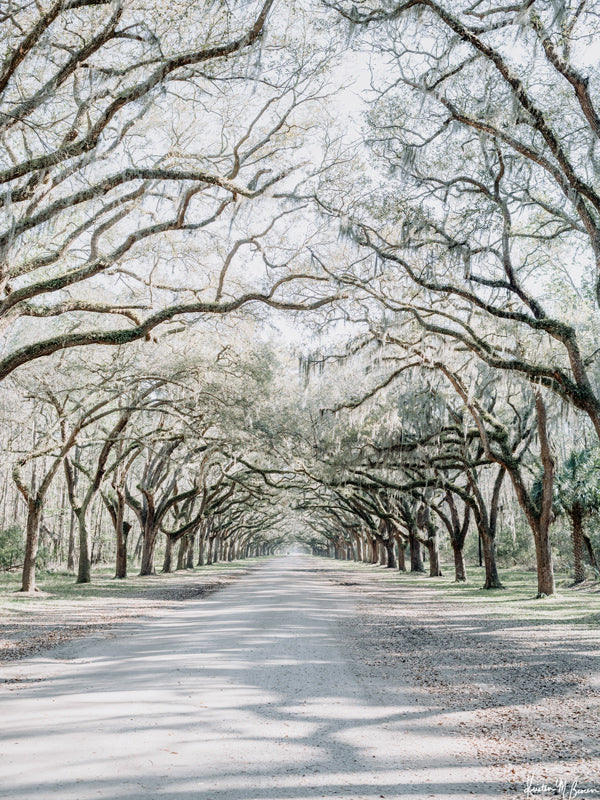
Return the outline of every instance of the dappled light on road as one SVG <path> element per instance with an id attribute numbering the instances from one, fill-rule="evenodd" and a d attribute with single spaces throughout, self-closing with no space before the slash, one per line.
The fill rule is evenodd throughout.
<path id="1" fill-rule="evenodd" d="M 409 693 L 396 693 L 394 703 L 355 673 L 351 641 L 341 631 L 354 609 L 349 592 L 307 568 L 310 559 L 291 557 L 268 564 L 208 600 L 194 601 L 157 619 L 124 626 L 104 639 L 66 644 L 48 656 L 3 669 L 2 796 L 16 800 L 87 800 L 91 798 L 142 800 L 163 797 L 175 800 L 276 800 L 333 797 L 357 800 L 364 798 L 495 796 L 505 788 L 492 783 L 438 723 L 443 709 L 416 705 Z"/>

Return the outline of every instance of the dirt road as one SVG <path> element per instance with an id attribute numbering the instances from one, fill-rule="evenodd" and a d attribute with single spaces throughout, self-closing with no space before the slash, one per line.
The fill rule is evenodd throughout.
<path id="1" fill-rule="evenodd" d="M 505 787 L 489 778 L 484 767 L 464 750 L 454 731 L 446 731 L 435 711 L 419 706 L 408 688 L 396 685 L 381 687 L 357 670 L 352 632 L 353 597 L 347 588 L 329 582 L 326 573 L 313 571 L 308 558 L 288 557 L 272 561 L 217 594 L 166 612 L 159 617 L 121 625 L 106 637 L 70 642 L 35 658 L 0 668 L 0 796 L 14 800 L 90 800 L 95 797 L 116 800 L 278 800 L 331 797 L 352 800 L 368 798 L 492 798 L 504 795 Z"/>

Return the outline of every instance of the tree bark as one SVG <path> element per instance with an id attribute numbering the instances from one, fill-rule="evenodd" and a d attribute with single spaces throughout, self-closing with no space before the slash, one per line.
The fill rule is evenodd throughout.
<path id="1" fill-rule="evenodd" d="M 441 577 L 442 573 L 439 556 L 439 541 L 436 529 L 429 531 L 429 535 L 426 544 L 429 556 L 429 577 Z"/>
<path id="2" fill-rule="evenodd" d="M 86 523 L 86 514 L 83 510 L 76 514 L 78 523 L 79 533 L 79 548 L 78 571 L 76 583 L 81 584 L 91 582 L 90 538 Z"/>
<path id="3" fill-rule="evenodd" d="M 397 564 L 396 560 L 395 551 L 395 542 L 393 537 L 390 534 L 386 542 L 385 546 L 387 558 L 386 568 L 395 569 Z"/>
<path id="4" fill-rule="evenodd" d="M 395 537 L 396 541 L 398 558 L 397 559 L 398 570 L 404 572 L 406 571 L 406 545 L 405 541 L 401 536 Z"/>
<path id="5" fill-rule="evenodd" d="M 484 531 L 480 527 L 479 534 L 482 547 L 485 575 L 484 589 L 505 589 L 499 577 L 496 561 L 495 544 L 495 537 Z"/>
<path id="6" fill-rule="evenodd" d="M 171 536 L 166 536 L 164 559 L 163 560 L 162 573 L 167 574 L 172 572 L 173 551 L 174 547 L 174 541 Z"/>
<path id="7" fill-rule="evenodd" d="M 545 405 L 539 390 L 534 393 L 536 407 L 541 460 L 543 466 L 541 507 L 537 521 L 537 525 L 533 526 L 536 549 L 538 580 L 538 597 L 555 594 L 555 582 L 549 532 L 552 516 L 553 487 L 554 479 L 554 461 L 551 453 L 547 427 L 547 418 Z"/>
<path id="8" fill-rule="evenodd" d="M 28 509 L 26 531 L 26 542 L 24 563 L 22 575 L 22 583 L 20 591 L 26 593 L 33 593 L 36 589 L 36 560 L 39 542 L 39 532 L 42 510 L 42 504 L 37 499 L 31 499 L 28 503 Z"/>
<path id="9" fill-rule="evenodd" d="M 205 560 L 204 546 L 205 542 L 205 533 L 202 533 L 199 538 L 198 559 L 197 566 L 204 566 Z"/>
<path id="10" fill-rule="evenodd" d="M 186 555 L 185 569 L 194 569 L 194 555 L 195 535 L 191 533 L 188 537 L 188 545 Z"/>
<path id="11" fill-rule="evenodd" d="M 421 543 L 413 533 L 409 533 L 410 556 L 411 566 L 411 572 L 424 573 L 425 571 L 423 560 L 422 548 Z"/>
<path id="12" fill-rule="evenodd" d="M 157 533 L 152 525 L 148 521 L 144 527 L 142 547 L 142 555 L 140 569 L 140 576 L 146 576 L 155 574 L 154 557 Z"/>
<path id="13" fill-rule="evenodd" d="M 121 510 L 120 521 L 117 517 L 116 534 L 116 558 L 115 579 L 125 579 L 127 576 L 127 547 L 128 535 L 132 525 L 128 522 L 123 521 Z"/>
<path id="14" fill-rule="evenodd" d="M 68 546 L 67 563 L 67 570 L 72 572 L 75 568 L 75 524 L 76 518 L 74 513 L 71 509 L 69 528 Z"/>
<path id="15" fill-rule="evenodd" d="M 541 529 L 535 537 L 535 545 L 537 566 L 538 582 L 538 597 L 542 597 L 555 594 L 555 584 L 552 555 L 550 544 L 549 531 L 547 527 L 545 529 Z"/>
<path id="16" fill-rule="evenodd" d="M 466 568 L 464 559 L 463 548 L 458 542 L 452 540 L 452 546 L 454 559 L 455 577 L 455 582 L 466 582 Z"/>
<path id="17" fill-rule="evenodd" d="M 583 582 L 585 578 L 584 556 L 585 546 L 583 531 L 583 510 L 580 503 L 574 503 L 569 514 L 572 525 L 572 537 L 574 570 L 574 584 Z"/>
<path id="18" fill-rule="evenodd" d="M 590 563 L 592 567 L 597 573 L 599 571 L 598 561 L 590 538 L 584 531 L 583 536 L 584 542 L 587 550 Z"/>

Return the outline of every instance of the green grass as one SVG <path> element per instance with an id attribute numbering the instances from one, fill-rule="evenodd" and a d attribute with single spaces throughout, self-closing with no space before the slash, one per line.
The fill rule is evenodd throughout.
<path id="1" fill-rule="evenodd" d="M 506 588 L 502 590 L 485 590 L 481 588 L 484 580 L 483 568 L 471 567 L 467 569 L 468 582 L 464 584 L 455 583 L 453 577 L 453 565 L 442 564 L 443 577 L 430 578 L 422 574 L 405 573 L 372 565 L 351 562 L 335 561 L 336 567 L 351 572 L 372 574 L 380 584 L 396 588 L 404 587 L 415 597 L 422 596 L 431 600 L 462 606 L 475 616 L 481 615 L 510 619 L 526 620 L 534 624 L 554 623 L 598 626 L 600 622 L 600 582 L 589 582 L 578 588 L 569 586 L 569 578 L 564 574 L 556 573 L 557 595 L 537 600 L 537 580 L 535 572 L 512 568 L 500 570 L 500 578 Z"/>
<path id="2" fill-rule="evenodd" d="M 0 609 L 26 607 L 33 603 L 42 603 L 46 600 L 61 601 L 91 600 L 95 598 L 116 598 L 139 597 L 151 590 L 167 587 L 177 581 L 194 582 L 211 582 L 211 578 L 249 568 L 264 559 L 252 558 L 243 561 L 221 563 L 172 573 L 167 575 L 139 576 L 134 572 L 125 579 L 114 580 L 114 567 L 105 566 L 94 569 L 92 573 L 92 582 L 88 584 L 76 584 L 74 574 L 66 572 L 39 571 L 37 578 L 37 584 L 40 591 L 39 595 L 30 596 L 17 593 L 21 584 L 20 572 L 0 573 Z"/>
<path id="3" fill-rule="evenodd" d="M 420 574 L 403 573 L 368 564 L 320 559 L 332 567 L 347 572 L 350 581 L 352 573 L 372 576 L 379 585 L 393 589 L 407 589 L 412 599 L 427 603 L 431 601 L 454 605 L 471 615 L 527 621 L 533 624 L 555 623 L 598 626 L 600 622 L 600 584 L 590 582 L 579 588 L 570 588 L 566 574 L 557 574 L 557 596 L 536 600 L 536 576 L 534 572 L 512 568 L 499 571 L 506 589 L 502 590 L 482 590 L 483 568 L 471 567 L 467 569 L 468 581 L 465 585 L 453 582 L 453 568 L 451 564 L 443 564 L 444 577 L 430 578 Z M 91 584 L 76 584 L 74 575 L 64 572 L 39 573 L 38 584 L 42 592 L 38 598 L 19 595 L 20 577 L 19 573 L 0 573 L 0 611 L 24 612 L 33 603 L 57 603 L 84 600 L 137 597 L 177 582 L 211 582 L 211 578 L 248 568 L 269 559 L 253 558 L 248 560 L 212 565 L 170 574 L 141 577 L 134 573 L 124 580 L 114 580 L 112 567 L 95 568 Z"/>

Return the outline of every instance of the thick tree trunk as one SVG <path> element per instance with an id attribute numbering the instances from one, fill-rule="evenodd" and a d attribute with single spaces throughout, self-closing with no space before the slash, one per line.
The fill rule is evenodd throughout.
<path id="1" fill-rule="evenodd" d="M 439 543 L 437 534 L 429 537 L 427 541 L 427 548 L 429 555 L 429 577 L 441 577 L 442 573 L 439 556 Z"/>
<path id="2" fill-rule="evenodd" d="M 67 563 L 67 571 L 74 571 L 75 567 L 75 526 L 76 518 L 74 513 L 71 509 L 69 528 L 68 546 Z"/>
<path id="3" fill-rule="evenodd" d="M 83 511 L 76 514 L 78 522 L 79 532 L 79 549 L 78 570 L 76 584 L 91 583 L 91 568 L 90 545 L 90 538 L 86 523 L 86 515 Z"/>
<path id="4" fill-rule="evenodd" d="M 218 534 L 214 539 L 214 544 L 213 542 L 214 550 L 212 560 L 213 564 L 219 563 L 220 559 L 221 543 L 221 538 Z"/>
<path id="5" fill-rule="evenodd" d="M 195 535 L 189 535 L 188 540 L 188 546 L 186 554 L 185 567 L 187 569 L 194 569 L 194 555 Z"/>
<path id="6" fill-rule="evenodd" d="M 386 567 L 392 569 L 396 569 L 395 543 L 394 539 L 391 536 L 386 542 L 385 546 L 386 550 L 387 560 Z"/>
<path id="7" fill-rule="evenodd" d="M 425 573 L 421 542 L 417 539 L 415 535 L 411 533 L 409 536 L 411 572 Z"/>
<path id="8" fill-rule="evenodd" d="M 454 558 L 455 578 L 455 582 L 466 582 L 466 568 L 464 559 L 463 548 L 457 541 L 451 540 Z"/>
<path id="9" fill-rule="evenodd" d="M 205 562 L 205 547 L 204 549 L 205 541 L 205 534 L 203 533 L 199 538 L 198 559 L 197 566 L 204 566 Z"/>
<path id="10" fill-rule="evenodd" d="M 484 589 L 505 589 L 499 577 L 496 563 L 495 548 L 495 538 L 482 530 L 479 530 L 480 540 L 482 548 L 485 573 Z"/>
<path id="11" fill-rule="evenodd" d="M 575 503 L 572 508 L 569 515 L 571 519 L 572 527 L 572 537 L 574 570 L 574 584 L 580 583 L 585 580 L 585 569 L 583 560 L 584 558 L 585 546 L 583 530 L 583 509 L 579 503 Z"/>
<path id="12" fill-rule="evenodd" d="M 188 548 L 189 548 L 189 541 L 187 536 L 183 536 L 179 541 L 178 553 L 177 557 L 176 570 L 184 570 L 186 561 Z"/>
<path id="13" fill-rule="evenodd" d="M 116 534 L 116 560 L 115 579 L 125 579 L 127 576 L 127 547 L 128 535 L 131 528 L 131 524 L 122 520 L 122 513 L 117 517 Z"/>
<path id="14" fill-rule="evenodd" d="M 143 538 L 142 555 L 140 569 L 140 576 L 146 576 L 155 574 L 154 560 L 157 532 L 148 524 L 144 526 Z"/>
<path id="15" fill-rule="evenodd" d="M 26 531 L 26 539 L 25 554 L 22 578 L 22 583 L 20 591 L 26 593 L 33 593 L 36 589 L 36 561 L 39 542 L 39 532 L 42 510 L 42 503 L 31 499 L 28 503 L 28 509 Z"/>
<path id="16" fill-rule="evenodd" d="M 537 596 L 542 597 L 555 594 L 555 583 L 553 565 L 549 534 L 549 526 L 540 526 L 534 537 L 535 541 L 535 545 L 537 566 L 538 590 Z"/>
<path id="17" fill-rule="evenodd" d="M 401 536 L 395 537 L 397 548 L 397 552 L 398 556 L 397 560 L 398 566 L 398 570 L 404 572 L 406 571 L 406 545 L 405 541 Z"/>
<path id="18" fill-rule="evenodd" d="M 534 535 L 536 551 L 538 582 L 538 597 L 555 594 L 555 583 L 549 533 L 552 516 L 552 510 L 554 475 L 555 464 L 552 455 L 548 436 L 546 410 L 540 390 L 534 394 L 536 406 L 541 460 L 543 465 L 541 510 L 538 518 L 537 525 L 531 525 Z"/>
<path id="19" fill-rule="evenodd" d="M 162 569 L 162 574 L 171 573 L 172 571 L 172 565 L 173 557 L 174 543 L 173 539 L 167 535 L 165 545 L 165 550 Z"/>

